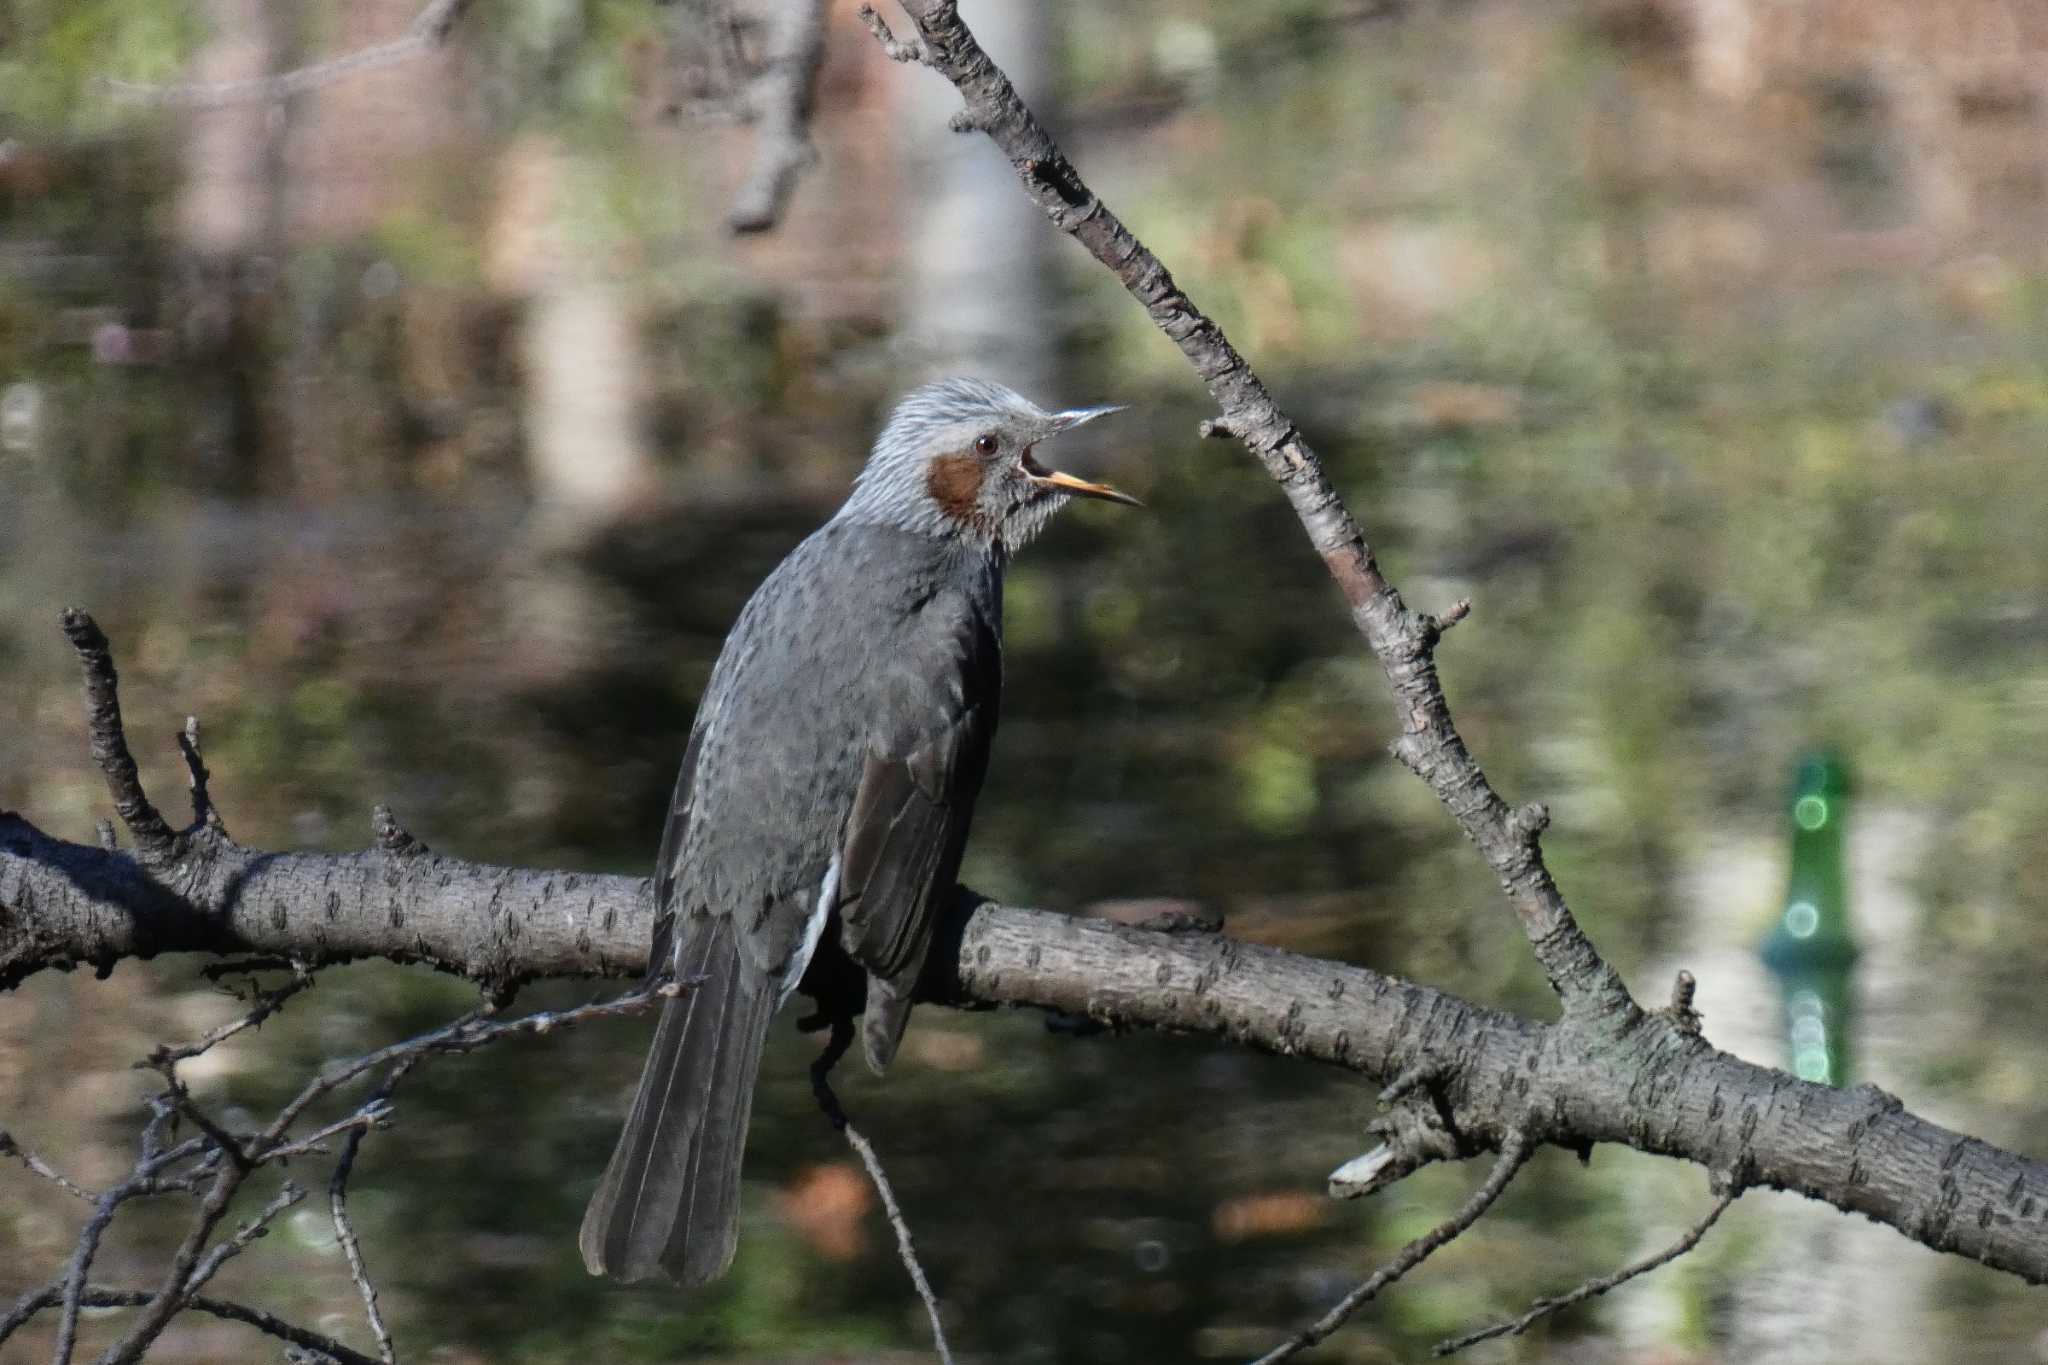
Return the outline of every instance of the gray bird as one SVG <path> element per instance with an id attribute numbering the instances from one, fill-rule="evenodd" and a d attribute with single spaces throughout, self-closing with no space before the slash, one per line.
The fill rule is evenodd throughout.
<path id="1" fill-rule="evenodd" d="M 736 1251 L 740 1169 L 757 1071 L 771 1016 L 797 990 L 820 947 L 865 980 L 864 1055 L 880 1074 L 901 1040 L 935 919 L 951 895 L 985 769 L 1000 692 L 1003 566 L 1073 495 L 1134 503 L 1125 493 L 1040 466 L 1036 445 L 1117 408 L 1046 412 L 1001 385 L 957 377 L 918 388 L 895 409 L 841 510 L 774 569 L 739 614 L 702 697 L 678 779 L 657 864 L 658 916 L 651 962 L 692 987 L 665 1005 L 627 1122 L 581 1226 L 580 1248 L 589 1271 L 633 1281 L 664 1271 L 688 1287 L 717 1279 Z"/>

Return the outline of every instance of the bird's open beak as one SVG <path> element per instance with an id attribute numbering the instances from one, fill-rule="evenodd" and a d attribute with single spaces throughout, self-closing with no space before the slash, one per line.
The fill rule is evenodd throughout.
<path id="1" fill-rule="evenodd" d="M 1027 450 L 1022 462 L 1025 473 L 1036 486 L 1073 495 L 1099 499 L 1136 507 L 1143 505 L 1138 499 L 1107 484 L 1089 482 L 1061 471 L 1043 469 Z M 1051 415 L 1052 434 L 1061 434 L 1100 417 L 1124 410 L 1123 405 L 1108 405 L 1059 412 Z"/>
<path id="2" fill-rule="evenodd" d="M 1051 415 L 1052 430 L 1055 434 L 1062 433 L 1101 417 L 1125 410 L 1125 405 L 1106 405 L 1087 408 L 1062 411 Z"/>

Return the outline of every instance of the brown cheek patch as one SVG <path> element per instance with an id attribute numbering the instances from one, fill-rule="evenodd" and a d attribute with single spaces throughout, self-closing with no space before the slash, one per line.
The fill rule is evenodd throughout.
<path id="1" fill-rule="evenodd" d="M 954 453 L 939 456 L 931 461 L 927 477 L 927 489 L 933 500 L 948 517 L 964 525 L 974 525 L 979 516 L 978 500 L 984 479 L 984 465 L 972 454 Z"/>

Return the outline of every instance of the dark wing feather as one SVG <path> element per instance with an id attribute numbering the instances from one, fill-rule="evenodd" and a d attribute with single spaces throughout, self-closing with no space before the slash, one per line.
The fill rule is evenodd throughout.
<path id="1" fill-rule="evenodd" d="M 656 862 L 656 911 L 648 969 L 650 977 L 669 969 L 677 910 L 674 892 L 679 863 L 691 818 L 697 762 L 705 727 L 701 714 L 692 729 L 680 767 Z"/>
<path id="2" fill-rule="evenodd" d="M 1000 698 L 1000 641 L 980 615 L 968 613 L 935 667 L 957 673 L 930 679 L 925 721 L 889 745 L 896 753 L 869 752 L 841 841 L 839 900 L 842 945 L 871 976 L 864 1041 L 869 1063 L 879 1072 L 890 1061 L 908 1014 L 910 994 L 922 965 L 936 915 L 950 900 L 987 763 Z"/>

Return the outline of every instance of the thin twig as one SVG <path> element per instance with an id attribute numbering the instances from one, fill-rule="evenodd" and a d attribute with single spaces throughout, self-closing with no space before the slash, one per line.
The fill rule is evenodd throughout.
<path id="1" fill-rule="evenodd" d="M 199 720 L 196 715 L 188 715 L 183 728 L 177 737 L 177 742 L 188 771 L 191 803 L 195 826 L 225 833 L 225 827 L 211 798 L 209 787 L 211 775 L 203 761 Z"/>
<path id="2" fill-rule="evenodd" d="M 1491 1207 L 1532 1154 L 1533 1146 L 1520 1131 L 1510 1132 L 1487 1179 L 1452 1217 L 1406 1245 L 1394 1258 L 1346 1294 L 1331 1310 L 1274 1350 L 1258 1358 L 1252 1365 L 1276 1365 L 1327 1339 L 1365 1303 L 1471 1227 Z"/>
<path id="3" fill-rule="evenodd" d="M 366 1318 L 378 1348 L 379 1359 L 386 1365 L 396 1365 L 396 1351 L 392 1336 L 380 1313 L 377 1290 L 369 1277 L 357 1234 L 347 1208 L 347 1187 L 366 1128 L 356 1128 L 348 1134 L 329 1184 L 330 1211 L 337 1238 L 344 1251 L 353 1281 L 363 1302 Z M 388 1074 L 369 1098 L 368 1104 L 388 1105 L 391 1094 L 405 1075 L 420 1059 L 416 1056 L 401 1060 Z"/>
<path id="4" fill-rule="evenodd" d="M 72 1181 L 35 1153 L 23 1148 L 4 1130 L 0 1130 L 0 1156 L 12 1156 L 32 1172 L 55 1184 L 75 1197 L 90 1203 L 96 1203 L 99 1196 Z"/>
<path id="5" fill-rule="evenodd" d="M 267 1235 L 270 1223 L 281 1213 L 303 1201 L 307 1191 L 288 1180 L 253 1219 L 241 1225 L 231 1237 L 215 1246 L 194 1268 L 179 1291 L 181 1302 L 186 1302 L 215 1275 L 224 1264 L 257 1240 Z"/>
<path id="6" fill-rule="evenodd" d="M 173 1255 L 171 1266 L 158 1290 L 143 1307 L 143 1312 L 129 1330 L 98 1358 L 98 1365 L 134 1365 L 187 1302 L 184 1290 L 207 1243 L 249 1170 L 245 1164 L 225 1161 L 214 1176 L 190 1230 Z"/>
<path id="7" fill-rule="evenodd" d="M 678 994 L 682 988 L 671 982 L 562 1011 L 540 1012 L 507 1021 L 490 1020 L 482 1010 L 469 1012 L 448 1024 L 331 1067 L 307 1083 L 250 1146 L 258 1156 L 283 1140 L 283 1136 L 307 1106 L 355 1077 L 409 1057 L 468 1052 L 507 1037 L 522 1034 L 543 1034 L 582 1023 L 637 1013 Z"/>
<path id="8" fill-rule="evenodd" d="M 102 77 L 101 86 L 122 99 L 161 106 L 203 109 L 281 100 L 330 84 L 351 75 L 405 63 L 443 45 L 472 0 L 432 0 L 414 18 L 401 38 L 273 75 L 215 83 L 144 84 Z"/>
<path id="9" fill-rule="evenodd" d="M 279 1010 L 293 996 L 311 986 L 315 980 L 313 972 L 298 964 L 291 964 L 293 975 L 283 984 L 258 996 L 255 1007 L 235 1019 L 212 1030 L 198 1039 L 179 1045 L 161 1045 L 145 1059 L 136 1063 L 135 1067 L 162 1070 L 179 1062 L 202 1054 L 239 1033 L 258 1026 Z"/>
<path id="10" fill-rule="evenodd" d="M 879 1158 L 869 1141 L 852 1125 L 830 1083 L 830 1071 L 847 1053 L 856 1035 L 851 1017 L 837 1014 L 830 1019 L 831 1031 L 824 1047 L 809 1067 L 814 1098 L 832 1126 L 842 1134 L 863 1164 L 878 1193 L 897 1241 L 899 1255 L 927 1312 L 942 1365 L 954 1365 L 943 1328 L 939 1303 L 914 1249 L 912 1235 Z"/>
<path id="11" fill-rule="evenodd" d="M 1438 1357 L 1449 1355 L 1481 1342 L 1504 1336 L 1521 1334 L 1543 1317 L 1575 1304 L 1606 1293 L 1635 1278 L 1662 1267 L 1694 1249 L 1744 1191 L 1742 1185 L 1731 1185 L 1720 1193 L 1714 1204 L 1671 1245 L 1618 1271 L 1587 1281 L 1565 1295 L 1536 1300 L 1522 1315 L 1436 1345 L 1431 1353 Z"/>
<path id="12" fill-rule="evenodd" d="M 357 1140 L 370 1130 L 387 1126 L 392 1116 L 391 1106 L 385 1099 L 374 1095 L 355 1111 L 304 1137 L 267 1149 L 257 1164 L 271 1164 L 304 1155 L 327 1153 L 327 1140 L 344 1135 Z"/>
<path id="13" fill-rule="evenodd" d="M 332 1359 L 339 1365 L 381 1365 L 374 1360 L 325 1335 L 296 1326 L 269 1313 L 236 1302 L 200 1295 L 192 1297 L 187 1306 L 194 1310 L 249 1325 L 280 1340 Z M 61 1287 L 53 1284 L 28 1292 L 0 1322 L 0 1340 L 41 1311 L 57 1306 L 62 1297 Z M 100 1309 L 138 1308 L 147 1305 L 153 1297 L 148 1291 L 88 1287 L 81 1297 L 84 1307 Z"/>
<path id="14" fill-rule="evenodd" d="M 934 1337 L 934 1346 L 943 1365 L 953 1365 L 953 1359 L 942 1326 L 940 1305 L 914 1250 L 911 1233 L 898 1204 L 893 1189 L 871 1144 L 855 1127 L 848 1123 L 841 1128 L 849 1144 L 860 1158 L 876 1188 L 896 1237 L 899 1254 L 927 1311 Z"/>
<path id="15" fill-rule="evenodd" d="M 62 1281 L 61 1298 L 62 1309 L 55 1348 L 52 1355 L 53 1365 L 69 1365 L 74 1349 L 77 1324 L 91 1265 L 106 1230 L 113 1220 L 120 1204 L 134 1193 L 133 1182 L 124 1182 L 101 1195 L 94 1214 L 80 1234 Z"/>
<path id="16" fill-rule="evenodd" d="M 73 607 L 62 614 L 62 627 L 82 665 L 92 755 L 108 786 L 120 818 L 136 841 L 139 856 L 145 867 L 162 868 L 176 862 L 182 851 L 182 842 L 148 798 L 141 783 L 136 763 L 126 741 L 118 694 L 118 678 L 107 637 L 89 614 Z"/>
<path id="17" fill-rule="evenodd" d="M 279 1209 L 304 1197 L 296 1186 L 286 1186 L 292 1197 L 285 1205 L 275 1201 L 253 1222 L 208 1253 L 205 1248 L 240 1185 L 252 1170 L 274 1157 L 303 1149 L 303 1143 L 288 1143 L 285 1136 L 310 1104 L 366 1071 L 434 1054 L 470 1051 L 503 1038 L 526 1033 L 540 1034 L 591 1020 L 636 1012 L 677 993 L 679 988 L 666 984 L 564 1011 L 538 1013 L 505 1022 L 488 1019 L 484 1011 L 474 1011 L 436 1029 L 330 1068 L 306 1083 L 263 1131 L 244 1141 L 229 1136 L 187 1100 L 178 1099 L 183 1113 L 200 1125 L 215 1149 L 228 1158 L 214 1174 L 191 1229 L 174 1255 L 168 1275 L 131 1330 L 101 1356 L 97 1365 L 133 1365 L 211 1273 L 259 1235 Z M 375 1122 L 383 1108 L 372 1102 L 316 1137 Z M 175 1062 L 163 1067 L 171 1079 L 174 1100 L 183 1089 L 175 1080 Z"/>
<path id="18" fill-rule="evenodd" d="M 168 1064 L 160 1068 L 168 1083 L 165 1095 L 185 1118 L 189 1119 L 211 1145 L 233 1164 L 245 1170 L 253 1169 L 255 1158 L 245 1144 L 230 1133 L 193 1101 L 186 1086 L 176 1075 L 172 1066 Z"/>

